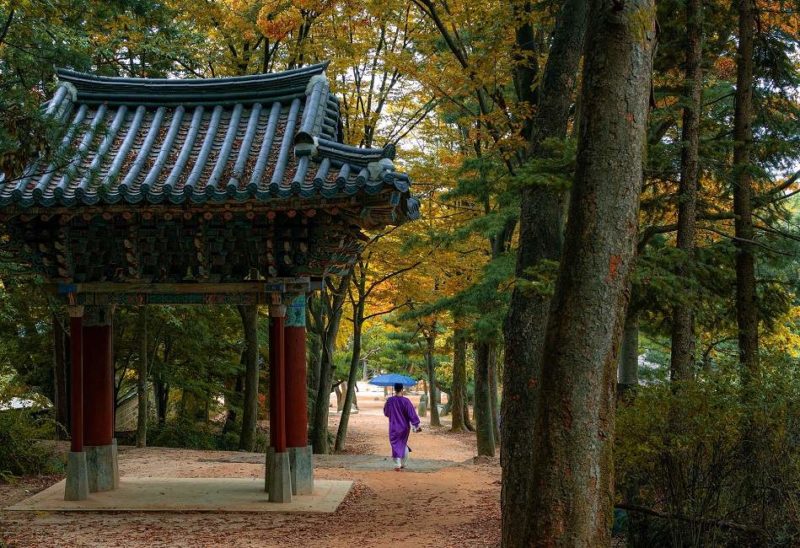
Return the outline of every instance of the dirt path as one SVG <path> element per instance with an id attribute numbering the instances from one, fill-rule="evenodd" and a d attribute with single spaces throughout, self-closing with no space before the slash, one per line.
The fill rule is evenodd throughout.
<path id="1" fill-rule="evenodd" d="M 334 514 L 227 513 L 223 514 L 158 512 L 148 513 L 29 513 L 0 511 L 0 538 L 10 546 L 312 546 L 317 547 L 414 546 L 496 546 L 499 539 L 499 468 L 497 463 L 473 464 L 475 449 L 474 434 L 450 434 L 445 427 L 437 429 L 427 428 L 428 418 L 422 418 L 423 433 L 413 434 L 409 443 L 413 450 L 409 471 L 400 473 L 393 471 L 388 447 L 386 419 L 382 415 L 382 394 L 359 394 L 360 412 L 351 417 L 346 454 L 320 457 L 316 462 L 317 478 L 355 480 L 353 490 Z M 148 448 L 121 448 L 120 461 L 121 475 L 160 477 L 261 477 L 263 473 L 263 454 Z M 56 482 L 60 476 L 25 480 L 13 485 L 0 485 L 0 508 L 4 508 Z M 331 428 L 334 433 L 339 416 L 331 416 Z"/>

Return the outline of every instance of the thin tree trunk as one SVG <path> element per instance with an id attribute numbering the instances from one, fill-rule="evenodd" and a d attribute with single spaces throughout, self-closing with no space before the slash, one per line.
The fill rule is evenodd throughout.
<path id="1" fill-rule="evenodd" d="M 688 268 L 695 254 L 696 209 L 699 173 L 699 156 L 700 118 L 702 101 L 703 79 L 701 66 L 702 60 L 702 40 L 703 0 L 687 0 L 686 9 L 687 29 L 685 84 L 686 105 L 683 111 L 681 174 L 678 211 L 677 248 L 684 252 L 683 262 L 679 264 L 677 275 L 684 280 L 683 286 L 689 289 L 692 285 Z M 670 378 L 674 381 L 685 381 L 694 377 L 695 362 L 694 301 L 691 292 L 673 308 Z"/>
<path id="2" fill-rule="evenodd" d="M 308 331 L 310 344 L 308 358 L 308 384 L 309 390 L 312 395 L 309 399 L 308 406 L 309 420 L 310 424 L 315 414 L 315 399 L 319 389 L 319 383 L 321 371 L 322 357 L 322 343 L 324 336 L 324 320 L 319 296 L 312 293 L 307 300 L 307 317 L 309 321 Z"/>
<path id="3" fill-rule="evenodd" d="M 500 408 L 499 410 L 498 392 L 497 351 L 497 345 L 494 343 L 490 343 L 489 368 L 489 396 L 491 415 L 491 422 L 493 430 L 493 434 L 495 445 L 500 444 L 499 419 Z"/>
<path id="4" fill-rule="evenodd" d="M 549 295 L 524 290 L 517 286 L 513 292 L 504 327 L 505 354 L 503 375 L 502 422 L 501 440 L 502 488 L 501 500 L 502 516 L 502 544 L 508 547 L 528 547 L 535 538 L 529 527 L 532 509 L 527 499 L 532 489 L 533 432 L 536 404 L 541 377 L 541 355 L 550 301 Z M 549 55 L 536 94 L 538 100 L 527 157 L 543 156 L 542 142 L 549 138 L 562 139 L 566 136 L 577 72 L 582 54 L 588 16 L 588 2 L 584 0 L 566 0 L 557 17 Z M 516 272 L 517 278 L 527 278 L 531 269 L 545 260 L 558 261 L 561 256 L 565 193 L 541 186 L 529 186 L 522 191 Z M 522 19 L 528 31 L 518 33 L 518 46 L 531 49 L 534 42 L 525 36 L 533 34 L 527 19 Z M 534 72 L 526 81 L 535 82 L 535 65 L 531 68 L 521 65 L 521 69 Z"/>
<path id="5" fill-rule="evenodd" d="M 334 387 L 334 391 L 336 395 L 337 407 L 337 411 L 339 414 L 343 410 L 344 404 L 344 392 L 346 389 L 346 381 L 342 381 Z M 344 390 L 342 387 L 344 384 Z"/>
<path id="6" fill-rule="evenodd" d="M 58 439 L 66 439 L 69 426 L 69 400 L 67 387 L 68 369 L 67 349 L 69 349 L 68 336 L 57 314 L 52 314 L 53 349 L 54 385 L 54 403 L 57 425 L 56 432 Z"/>
<path id="7" fill-rule="evenodd" d="M 490 370 L 491 350 L 490 345 L 485 342 L 477 342 L 476 347 L 475 380 L 475 403 L 474 410 L 477 433 L 477 450 L 479 456 L 494 456 L 496 447 L 491 407 L 490 384 Z"/>
<path id="8" fill-rule="evenodd" d="M 154 383 L 156 399 L 156 411 L 158 424 L 163 427 L 166 423 L 166 419 L 169 396 L 170 388 L 166 383 L 159 381 L 155 381 Z"/>
<path id="9" fill-rule="evenodd" d="M 236 305 L 243 324 L 245 339 L 245 356 L 244 393 L 242 415 L 242 428 L 239 443 L 239 450 L 254 451 L 258 412 L 259 373 L 258 352 L 258 313 L 257 306 L 251 305 Z"/>
<path id="10" fill-rule="evenodd" d="M 738 0 L 739 28 L 737 59 L 737 80 L 734 119 L 734 157 L 733 161 L 734 183 L 735 243 L 737 248 L 736 261 L 736 303 L 739 350 L 743 379 L 746 385 L 758 373 L 759 365 L 758 313 L 756 298 L 755 261 L 753 245 L 755 235 L 752 218 L 752 189 L 751 164 L 753 101 L 753 58 L 755 15 L 753 0 Z"/>
<path id="11" fill-rule="evenodd" d="M 354 318 L 353 347 L 347 384 L 347 388 L 342 411 L 336 437 L 335 446 L 335 451 L 343 451 L 345 448 L 347 433 L 352 406 L 355 399 L 355 389 L 359 371 L 360 355 L 361 353 L 362 321 L 364 305 L 363 301 L 359 301 L 354 312 Z"/>
<path id="12" fill-rule="evenodd" d="M 141 306 L 139 310 L 139 329 L 140 345 L 139 358 L 137 366 L 137 424 L 136 443 L 137 447 L 146 447 L 147 443 L 147 430 L 148 408 L 149 403 L 147 383 L 148 371 L 148 343 L 147 320 L 147 310 L 146 306 Z"/>
<path id="13" fill-rule="evenodd" d="M 465 390 L 463 410 L 464 418 L 464 423 L 467 430 L 472 432 L 476 431 L 475 427 L 470 417 L 470 413 L 469 409 L 470 401 L 468 394 Z"/>
<path id="14" fill-rule="evenodd" d="M 618 381 L 618 395 L 622 395 L 632 389 L 638 387 L 638 369 L 639 365 L 638 361 L 639 321 L 639 313 L 633 306 L 629 306 L 626 314 L 619 362 Z"/>
<path id="15" fill-rule="evenodd" d="M 448 387 L 443 387 L 440 381 L 437 385 L 438 393 L 441 400 L 441 394 L 445 394 L 447 397 L 447 403 L 444 404 L 441 411 L 440 417 L 444 417 L 451 413 L 452 407 L 452 389 Z"/>
<path id="16" fill-rule="evenodd" d="M 430 426 L 441 426 L 438 407 L 436 400 L 436 393 L 437 391 L 435 377 L 435 365 L 434 361 L 435 341 L 435 326 L 434 324 L 428 337 L 426 337 L 426 347 L 425 356 L 428 375 L 428 379 L 430 415 Z"/>
<path id="17" fill-rule="evenodd" d="M 222 429 L 223 434 L 234 431 L 238 415 L 238 410 L 243 406 L 244 375 L 240 372 L 233 380 L 232 388 L 225 400 L 227 408 L 225 422 Z M 244 366 L 246 361 L 246 354 L 247 350 L 245 347 L 240 356 L 240 365 Z"/>
<path id="18" fill-rule="evenodd" d="M 315 409 L 311 432 L 311 442 L 315 453 L 326 455 L 329 451 L 328 426 L 330 395 L 332 387 L 332 376 L 334 368 L 333 363 L 335 343 L 339 328 L 343 310 L 343 304 L 352 276 L 352 271 L 341 278 L 338 288 L 331 288 L 336 292 L 331 297 L 331 301 L 327 311 L 328 318 L 322 342 L 322 357 L 319 378 L 319 386 L 315 401 Z"/>
<path id="19" fill-rule="evenodd" d="M 631 0 L 622 4 L 613 0 L 592 0 L 581 93 L 582 105 L 575 180 L 571 190 L 569 215 L 562 258 L 548 321 L 542 363 L 547 365 L 543 370 L 533 441 L 533 486 L 528 510 L 534 546 L 610 546 L 614 494 L 613 449 L 615 388 L 618 354 L 629 290 L 629 277 L 635 253 L 655 32 L 655 8 L 653 0 Z"/>
<path id="20" fill-rule="evenodd" d="M 332 378 L 333 368 L 332 359 L 334 340 L 324 341 L 323 348 L 319 387 L 315 401 L 315 408 L 314 421 L 312 427 L 312 444 L 315 453 L 322 454 L 329 454 L 328 426 L 330 395 L 332 388 Z"/>
<path id="21" fill-rule="evenodd" d="M 456 329 L 454 333 L 453 368 L 453 382 L 451 392 L 451 406 L 452 420 L 451 431 L 457 432 L 466 430 L 464 413 L 466 408 L 465 402 L 466 396 L 466 351 L 467 341 L 462 329 Z"/>

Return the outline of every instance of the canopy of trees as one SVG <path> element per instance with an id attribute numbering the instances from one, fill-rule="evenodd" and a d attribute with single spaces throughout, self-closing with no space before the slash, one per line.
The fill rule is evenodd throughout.
<path id="1" fill-rule="evenodd" d="M 43 2 L 0 0 L 0 172 L 12 177 L 61 138 L 38 107 L 55 86 L 53 66 L 119 76 L 201 78 L 271 72 L 329 60 L 328 79 L 341 100 L 344 141 L 357 146 L 398 145 L 423 206 L 421 220 L 374 235 L 350 273 L 327 279 L 323 290 L 308 300 L 309 438 L 318 453 L 344 449 L 356 381 L 377 372 L 401 372 L 424 379 L 430 403 L 447 392 L 454 430 L 475 429 L 480 455 L 501 456 L 504 546 L 608 546 L 613 530 L 634 545 L 795 544 L 800 538 L 800 519 L 796 512 L 800 474 L 800 276 L 800 4 L 774 0 L 613 0 L 507 1 L 381 0 L 54 0 Z M 135 389 L 152 393 L 149 443 L 255 449 L 265 444 L 255 420 L 265 410 L 267 339 L 265 311 L 228 308 L 118 308 L 115 322 L 118 403 Z M 58 423 L 68 424 L 64 372 L 69 337 L 64 312 L 39 289 L 42 281 L 0 249 L 0 396 L 39 392 L 54 401 Z M 342 418 L 337 432 L 328 432 L 329 401 L 334 393 L 341 397 Z M 440 424 L 440 408 L 429 403 L 430 425 Z M 139 440 L 144 443 L 147 414 L 141 414 Z"/>

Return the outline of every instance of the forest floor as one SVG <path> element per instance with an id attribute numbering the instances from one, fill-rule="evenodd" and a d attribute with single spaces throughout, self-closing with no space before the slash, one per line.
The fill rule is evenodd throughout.
<path id="1" fill-rule="evenodd" d="M 343 454 L 315 457 L 315 478 L 352 480 L 355 485 L 334 514 L 286 513 L 122 512 L 13 512 L 0 510 L 0 545 L 17 546 L 284 546 L 345 547 L 400 546 L 495 546 L 499 544 L 500 521 L 500 471 L 497 459 L 475 461 L 475 435 L 449 433 L 449 417 L 442 417 L 442 428 L 428 428 L 428 418 L 422 418 L 423 432 L 412 435 L 409 444 L 413 450 L 407 471 L 395 473 L 390 456 L 386 419 L 382 416 L 383 393 L 359 393 L 360 412 L 351 416 L 347 448 Z M 120 475 L 144 477 L 264 477 L 263 454 L 179 449 L 120 447 Z M 8 507 L 63 479 L 58 476 L 26 478 L 12 484 L 0 484 L 0 508 Z M 335 433 L 339 418 L 332 410 L 330 429 Z"/>

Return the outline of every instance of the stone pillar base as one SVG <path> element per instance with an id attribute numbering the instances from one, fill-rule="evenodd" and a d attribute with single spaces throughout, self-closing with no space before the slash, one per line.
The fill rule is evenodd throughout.
<path id="1" fill-rule="evenodd" d="M 279 453 L 274 453 L 269 460 L 269 467 L 267 471 L 267 479 L 268 485 L 269 501 L 279 503 L 291 502 L 292 498 L 292 490 L 290 466 L 289 456 L 289 452 Z"/>
<path id="2" fill-rule="evenodd" d="M 86 453 L 88 476 L 89 492 L 96 492 L 109 491 L 115 489 L 118 485 L 118 469 L 117 462 L 116 446 L 112 441 L 112 444 L 99 446 L 85 446 L 84 449 Z"/>
<path id="3" fill-rule="evenodd" d="M 89 493 L 87 463 L 86 452 L 69 452 L 68 456 L 66 474 L 66 483 L 64 500 L 69 501 L 74 501 L 87 500 Z"/>
<path id="4" fill-rule="evenodd" d="M 291 472 L 292 495 L 309 495 L 313 493 L 314 480 L 313 475 L 313 455 L 312 446 L 288 448 Z"/>

